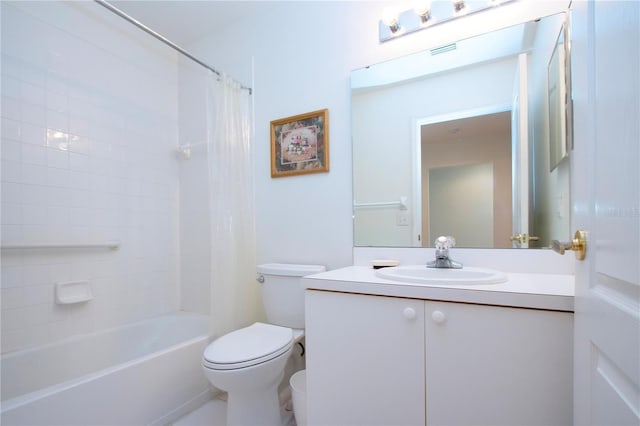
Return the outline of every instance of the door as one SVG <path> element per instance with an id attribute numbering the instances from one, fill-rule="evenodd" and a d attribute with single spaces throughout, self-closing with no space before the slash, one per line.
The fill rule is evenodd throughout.
<path id="1" fill-rule="evenodd" d="M 573 211 L 573 227 L 588 230 L 587 254 L 585 261 L 576 263 L 575 334 L 574 347 L 574 425 L 640 425 L 640 171 L 639 129 L 640 105 L 640 2 L 610 1 L 573 2 L 572 25 L 572 78 L 574 86 L 575 148 L 571 154 Z"/>

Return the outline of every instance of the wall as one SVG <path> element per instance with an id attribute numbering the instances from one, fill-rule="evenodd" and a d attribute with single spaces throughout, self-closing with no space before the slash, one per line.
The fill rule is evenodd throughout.
<path id="1" fill-rule="evenodd" d="M 390 4 L 410 7 L 410 2 L 384 1 L 340 2 L 299 1 L 276 3 L 274 8 L 229 24 L 205 39 L 191 45 L 189 49 L 239 79 L 252 85 L 254 89 L 255 115 L 257 235 L 257 261 L 322 263 L 331 269 L 351 264 L 353 237 L 352 217 L 350 100 L 349 75 L 352 70 L 398 56 L 441 45 L 482 32 L 543 16 L 567 6 L 568 1 L 548 2 L 516 2 L 491 11 L 491 20 L 480 14 L 381 44 L 378 40 L 378 21 L 384 8 Z M 326 173 L 274 179 L 270 178 L 269 122 L 273 120 L 326 107 L 330 111 L 330 172 Z M 252 66 L 255 73 L 253 82 L 250 71 Z"/>
<path id="2" fill-rule="evenodd" d="M 178 308 L 178 170 L 174 155 L 177 126 L 177 71 L 175 55 L 166 47 L 92 2 L 2 2 L 2 242 L 75 242 L 120 240 L 121 250 L 2 250 L 2 352 L 10 351 L 140 319 Z M 95 299 L 83 304 L 62 306 L 54 304 L 54 283 L 89 279 Z"/>

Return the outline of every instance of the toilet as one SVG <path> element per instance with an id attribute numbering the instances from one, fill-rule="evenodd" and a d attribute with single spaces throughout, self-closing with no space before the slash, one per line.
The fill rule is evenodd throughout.
<path id="1" fill-rule="evenodd" d="M 212 385 L 227 392 L 227 425 L 281 425 L 278 387 L 284 376 L 284 369 L 295 343 L 301 340 L 304 335 L 304 289 L 300 280 L 304 276 L 324 271 L 326 267 L 319 265 L 271 264 L 257 265 L 258 281 L 261 285 L 262 297 L 267 323 L 257 322 L 249 326 L 229 333 L 215 340 L 205 349 L 202 362 L 205 375 Z"/>

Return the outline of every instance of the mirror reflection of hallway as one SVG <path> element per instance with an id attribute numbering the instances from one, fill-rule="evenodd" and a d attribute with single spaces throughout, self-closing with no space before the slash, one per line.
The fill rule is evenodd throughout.
<path id="1" fill-rule="evenodd" d="M 433 240 L 440 235 L 454 235 L 458 247 L 485 247 L 508 248 L 512 246 L 510 239 L 512 228 L 512 146 L 510 111 L 499 112 L 428 124 L 421 126 L 421 160 L 422 228 L 425 238 L 421 239 L 424 247 L 433 246 Z"/>
<path id="2" fill-rule="evenodd" d="M 431 207 L 429 211 L 429 236 L 428 240 L 431 244 L 439 235 L 454 236 L 456 243 L 463 247 L 483 248 L 493 246 L 493 224 L 494 220 L 493 209 L 493 163 L 488 163 L 476 164 L 435 168 L 429 169 L 429 199 Z"/>

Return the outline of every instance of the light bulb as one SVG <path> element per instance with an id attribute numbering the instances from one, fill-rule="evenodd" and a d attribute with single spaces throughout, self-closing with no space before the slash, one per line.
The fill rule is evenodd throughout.
<path id="1" fill-rule="evenodd" d="M 453 4 L 454 12 L 454 14 L 459 15 L 465 13 L 466 13 L 466 5 L 464 0 L 452 0 Z"/>
<path id="2" fill-rule="evenodd" d="M 396 33 L 400 28 L 398 20 L 398 14 L 396 10 L 391 8 L 384 8 L 381 19 L 384 24 L 388 26 L 392 33 Z"/>
<path id="3" fill-rule="evenodd" d="M 427 0 L 423 0 L 415 2 L 414 7 L 414 12 L 419 15 L 422 25 L 431 19 L 431 1 Z"/>

